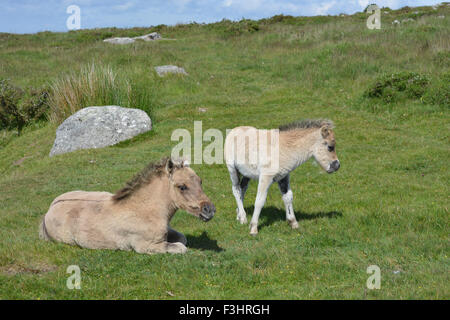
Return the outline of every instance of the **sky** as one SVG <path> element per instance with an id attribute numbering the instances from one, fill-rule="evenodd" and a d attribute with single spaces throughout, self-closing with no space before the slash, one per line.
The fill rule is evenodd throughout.
<path id="1" fill-rule="evenodd" d="M 80 9 L 80 25 L 82 29 L 106 27 L 147 27 L 161 24 L 172 25 L 179 23 L 202 22 L 208 23 L 222 20 L 224 18 L 232 20 L 239 20 L 243 18 L 258 19 L 269 17 L 278 14 L 298 16 L 335 15 L 342 13 L 351 14 L 362 10 L 370 3 L 375 3 L 380 7 L 386 6 L 392 9 L 396 9 L 406 6 L 432 5 L 442 2 L 434 0 L 146 0 L 33 0 L 0 0 L 0 32 L 19 33 L 33 33 L 43 31 L 68 31 L 67 21 L 72 12 L 67 13 L 67 8 L 71 5 L 77 5 Z"/>

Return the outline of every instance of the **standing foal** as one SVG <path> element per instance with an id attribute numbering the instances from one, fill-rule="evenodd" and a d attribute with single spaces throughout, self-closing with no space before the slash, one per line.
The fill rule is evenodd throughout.
<path id="1" fill-rule="evenodd" d="M 250 234 L 255 236 L 258 232 L 257 226 L 261 210 L 264 205 L 270 185 L 274 182 L 278 183 L 286 209 L 286 218 L 292 228 L 298 228 L 292 204 L 293 196 L 289 181 L 289 173 L 312 157 L 316 160 L 325 171 L 329 173 L 337 171 L 341 167 L 335 151 L 335 138 L 332 121 L 321 119 L 317 120 L 304 120 L 282 126 L 278 129 L 262 130 L 251 127 L 236 127 L 227 135 L 225 143 L 225 159 L 232 183 L 232 190 L 237 203 L 237 219 L 242 224 L 247 223 L 246 215 L 243 204 L 245 194 L 250 179 L 258 180 L 258 187 L 254 210 L 250 225 Z"/>

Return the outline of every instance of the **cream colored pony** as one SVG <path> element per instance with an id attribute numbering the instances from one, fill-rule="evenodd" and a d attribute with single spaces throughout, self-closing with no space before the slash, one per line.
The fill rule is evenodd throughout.
<path id="1" fill-rule="evenodd" d="M 134 250 L 139 253 L 186 253 L 186 236 L 172 229 L 169 224 L 177 209 L 181 208 L 205 221 L 209 221 L 215 213 L 215 208 L 202 189 L 201 180 L 186 162 L 169 159 L 163 159 L 160 163 L 150 164 L 124 187 L 116 193 L 75 191 L 66 193 L 57 197 L 52 203 L 41 224 L 40 237 L 47 240 L 53 240 L 92 249 L 109 249 Z"/>
<path id="2" fill-rule="evenodd" d="M 250 179 L 258 180 L 258 187 L 254 210 L 250 225 L 250 234 L 254 235 L 258 233 L 258 221 L 261 210 L 264 205 L 270 185 L 274 182 L 278 183 L 286 209 L 286 218 L 293 229 L 298 227 L 292 203 L 293 197 L 289 180 L 289 173 L 307 160 L 313 157 L 327 173 L 336 172 L 340 166 L 335 149 L 336 142 L 333 130 L 333 123 L 329 120 L 319 120 L 308 120 L 296 122 L 271 130 L 260 130 L 253 127 L 237 127 L 230 131 L 226 138 L 224 154 L 232 183 L 232 191 L 237 203 L 237 218 L 242 224 L 247 223 L 246 215 L 243 204 L 245 194 Z"/>

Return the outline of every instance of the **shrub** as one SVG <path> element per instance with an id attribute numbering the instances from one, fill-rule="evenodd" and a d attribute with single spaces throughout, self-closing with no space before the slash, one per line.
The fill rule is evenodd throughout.
<path id="1" fill-rule="evenodd" d="M 377 79 L 373 85 L 364 93 L 365 97 L 370 98 L 377 98 L 382 100 L 387 103 L 398 101 L 404 99 L 420 99 L 425 92 L 428 86 L 430 81 L 427 76 L 412 72 L 402 72 L 383 76 Z"/>
<path id="2" fill-rule="evenodd" d="M 0 129 L 17 129 L 19 136 L 24 127 L 33 121 L 43 119 L 48 109 L 48 99 L 49 95 L 47 89 L 34 89 L 32 88 L 27 92 L 18 87 L 12 85 L 9 80 L 4 79 L 0 81 Z"/>
<path id="3" fill-rule="evenodd" d="M 450 73 L 445 73 L 439 78 L 434 81 L 430 87 L 421 99 L 424 103 L 443 106 L 443 107 L 450 108 L 450 85 L 449 87 L 450 79 Z"/>
<path id="4" fill-rule="evenodd" d="M 256 32 L 260 30 L 260 26 L 258 21 L 251 20 L 247 19 L 243 19 L 239 21 L 232 21 L 225 19 L 221 21 L 213 24 L 209 27 L 218 32 L 223 38 L 229 38 L 235 36 L 239 36 L 246 33 L 251 33 Z"/>

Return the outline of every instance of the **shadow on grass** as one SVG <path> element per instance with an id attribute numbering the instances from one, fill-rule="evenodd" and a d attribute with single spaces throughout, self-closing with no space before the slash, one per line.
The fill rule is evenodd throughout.
<path id="1" fill-rule="evenodd" d="M 286 221 L 286 214 L 284 210 L 271 206 L 269 207 L 264 207 L 261 212 L 260 219 L 260 223 L 257 228 L 261 229 L 271 225 L 277 221 Z M 299 222 L 303 220 L 311 220 L 323 218 L 336 218 L 342 216 L 342 212 L 338 211 L 333 211 L 325 212 L 321 211 L 313 213 L 307 213 L 298 211 L 294 213 L 296 217 Z M 254 210 L 254 206 L 245 208 L 247 215 L 248 222 L 250 220 Z"/>
<path id="2" fill-rule="evenodd" d="M 218 240 L 213 240 L 209 238 L 208 234 L 205 231 L 199 236 L 186 235 L 187 241 L 187 247 L 190 248 L 204 250 L 208 250 L 217 252 L 221 252 L 225 250 L 218 246 L 217 241 Z"/>

